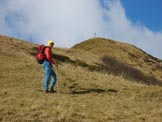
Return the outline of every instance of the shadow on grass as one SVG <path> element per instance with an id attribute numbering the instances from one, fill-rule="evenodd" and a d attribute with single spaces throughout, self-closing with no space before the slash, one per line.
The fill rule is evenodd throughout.
<path id="1" fill-rule="evenodd" d="M 114 89 L 102 90 L 104 89 L 83 89 L 79 90 L 73 91 L 69 94 L 83 94 L 96 93 L 107 93 L 105 92 L 117 93 L 118 91 Z"/>
<path id="2" fill-rule="evenodd" d="M 124 78 L 132 81 L 132 80 L 137 82 L 142 83 L 149 85 L 157 85 L 162 86 L 162 81 L 158 80 L 157 78 L 153 76 L 145 75 L 144 73 L 137 69 L 124 63 L 117 61 L 115 58 L 107 56 L 103 57 L 102 62 L 103 60 L 103 64 L 91 65 L 88 64 L 80 60 L 73 60 L 71 59 L 67 56 L 65 56 L 57 54 L 53 54 L 52 57 L 59 63 L 69 63 L 75 66 L 80 66 L 86 68 L 90 71 L 94 71 L 103 72 L 110 74 L 112 74 L 116 76 L 120 76 L 124 77 Z M 36 56 L 37 49 L 38 48 L 34 47 L 31 50 L 33 51 L 30 53 L 32 56 Z M 100 90 L 97 92 L 101 92 Z M 89 92 L 88 89 L 87 92 Z M 93 91 L 92 89 L 91 91 Z"/>

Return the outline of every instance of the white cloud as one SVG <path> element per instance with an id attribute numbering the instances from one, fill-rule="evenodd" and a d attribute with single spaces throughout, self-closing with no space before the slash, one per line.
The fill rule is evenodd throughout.
<path id="1" fill-rule="evenodd" d="M 12 20 L 12 22 L 10 21 L 5 21 L 5 23 L 3 23 L 4 27 L 2 28 L 7 28 L 10 30 L 8 31 L 4 31 L 2 32 L 10 35 L 14 35 L 16 34 L 22 38 L 23 38 L 27 39 L 28 37 L 33 38 L 36 42 L 41 43 L 46 43 L 47 39 L 52 39 L 56 40 L 56 43 L 58 46 L 69 47 L 80 41 L 82 41 L 90 37 L 93 37 L 94 33 L 102 33 L 103 29 L 102 29 L 104 25 L 102 21 L 102 15 L 100 14 L 101 10 L 98 0 L 78 0 L 80 1 L 72 0 L 33 0 L 27 0 L 29 1 L 23 0 L 15 0 L 14 3 L 10 0 L 5 0 L 7 1 L 5 6 L 1 7 L 5 9 L 4 10 L 1 14 L 2 20 L 7 20 L 5 19 L 7 16 L 8 20 Z M 10 26 L 14 25 L 14 27 Z"/>
<path id="2" fill-rule="evenodd" d="M 47 39 L 51 39 L 55 40 L 56 46 L 63 47 L 69 47 L 79 42 L 89 38 L 93 37 L 95 32 L 99 36 L 110 38 L 122 41 L 133 44 L 139 47 L 153 55 L 157 57 L 162 57 L 159 53 L 162 48 L 162 32 L 154 32 L 150 30 L 146 27 L 138 23 L 133 23 L 127 18 L 125 10 L 120 1 L 121 0 L 102 0 L 104 7 L 100 5 L 100 0 L 14 0 L 14 2 L 11 0 L 1 0 L 0 9 L 0 33 L 24 39 L 38 43 L 42 43 L 46 44 Z"/>
<path id="3" fill-rule="evenodd" d="M 157 57 L 162 58 L 162 55 L 159 53 L 162 48 L 162 32 L 154 32 L 150 30 L 146 27 L 138 23 L 133 23 L 127 18 L 125 10 L 119 0 L 114 0 L 114 2 L 112 2 L 108 1 L 107 3 L 109 10 L 105 11 L 107 17 L 108 15 L 107 24 L 108 22 L 107 27 L 108 28 L 110 29 L 112 34 L 111 35 L 112 38 L 115 39 L 129 43 L 133 44 L 141 48 L 145 51 Z"/>

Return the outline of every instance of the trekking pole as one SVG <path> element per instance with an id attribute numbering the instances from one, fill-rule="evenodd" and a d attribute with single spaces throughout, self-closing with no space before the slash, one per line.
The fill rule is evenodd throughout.
<path id="1" fill-rule="evenodd" d="M 44 79 L 41 86 L 41 88 L 44 92 Z"/>
<path id="2" fill-rule="evenodd" d="M 58 67 L 57 65 L 56 70 L 57 82 L 56 81 L 57 92 L 59 92 L 59 88 L 57 87 L 59 87 L 58 78 Z"/>

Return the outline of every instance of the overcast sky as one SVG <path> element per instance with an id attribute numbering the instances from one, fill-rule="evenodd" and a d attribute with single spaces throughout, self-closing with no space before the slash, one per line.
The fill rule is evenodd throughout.
<path id="1" fill-rule="evenodd" d="M 95 32 L 98 37 L 102 37 L 109 38 L 119 41 L 126 42 L 134 45 L 142 49 L 148 53 L 154 56 L 162 59 L 162 30 L 161 26 L 154 23 L 161 24 L 157 19 L 162 19 L 157 17 L 159 15 L 153 13 L 154 8 L 158 8 L 162 9 L 162 5 L 159 0 L 147 0 L 148 3 L 140 2 L 141 1 L 146 1 L 146 0 L 136 0 L 141 6 L 137 4 L 129 2 L 127 2 L 131 0 L 0 0 L 0 34 L 6 35 L 26 40 L 40 44 L 46 44 L 49 39 L 55 40 L 56 47 L 70 47 L 80 42 L 93 37 Z M 150 2 L 159 2 L 155 5 Z M 146 6 L 151 6 L 151 9 L 147 9 Z M 136 5 L 134 10 L 133 8 L 133 4 Z M 142 11 L 144 9 L 149 10 L 147 11 Z M 162 12 L 159 9 L 158 13 Z M 149 21 L 149 16 L 151 21 Z"/>

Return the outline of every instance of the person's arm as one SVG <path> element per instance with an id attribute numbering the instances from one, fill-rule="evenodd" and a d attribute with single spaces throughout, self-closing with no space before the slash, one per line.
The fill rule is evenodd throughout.
<path id="1" fill-rule="evenodd" d="M 45 51 L 46 56 L 47 60 L 51 62 L 52 64 L 56 65 L 56 63 L 52 58 L 51 53 L 51 49 L 50 48 L 46 48 Z"/>

